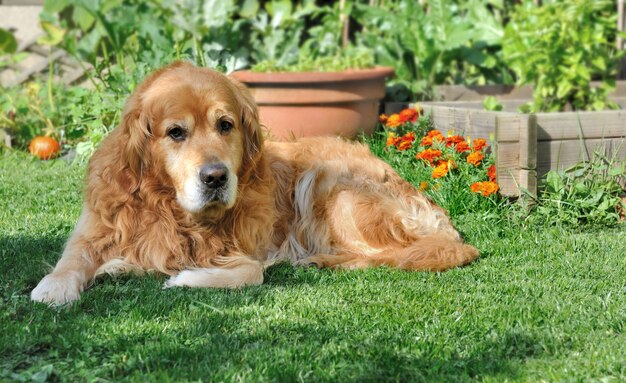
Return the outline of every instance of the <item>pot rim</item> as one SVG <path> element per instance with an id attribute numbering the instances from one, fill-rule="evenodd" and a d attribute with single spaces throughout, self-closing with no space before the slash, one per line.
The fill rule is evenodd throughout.
<path id="1" fill-rule="evenodd" d="M 331 72 L 254 72 L 247 70 L 232 72 L 230 76 L 244 83 L 310 83 L 346 81 L 355 81 L 389 77 L 394 75 L 395 70 L 390 67 L 375 67 L 374 68 L 360 69 Z"/>

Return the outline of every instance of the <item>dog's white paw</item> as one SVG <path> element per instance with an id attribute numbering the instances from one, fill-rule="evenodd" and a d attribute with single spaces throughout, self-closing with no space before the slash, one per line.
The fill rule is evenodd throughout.
<path id="1" fill-rule="evenodd" d="M 60 305 L 80 299 L 79 298 L 83 288 L 81 281 L 74 273 L 58 275 L 50 274 L 43 278 L 31 293 L 31 300 L 46 303 L 53 305 Z"/>
<path id="2" fill-rule="evenodd" d="M 185 270 L 183 271 L 182 271 L 176 275 L 172 276 L 166 281 L 164 283 L 162 289 L 166 289 L 174 287 L 179 287 L 188 286 L 187 281 L 187 274 L 191 273 L 190 272 L 190 271 Z"/>

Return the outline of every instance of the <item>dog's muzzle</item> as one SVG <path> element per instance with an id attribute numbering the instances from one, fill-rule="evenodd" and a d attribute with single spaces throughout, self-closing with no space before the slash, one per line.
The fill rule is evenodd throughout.
<path id="1" fill-rule="evenodd" d="M 209 203 L 210 202 L 226 202 L 228 193 L 227 192 L 229 177 L 229 170 L 224 164 L 210 164 L 202 167 L 199 173 L 199 177 L 204 189 L 204 193 Z"/>
<path id="2" fill-rule="evenodd" d="M 222 187 L 227 184 L 228 180 L 228 170 L 226 166 L 222 164 L 205 165 L 200 171 L 199 176 L 202 183 L 209 189 L 213 190 L 218 189 Z"/>

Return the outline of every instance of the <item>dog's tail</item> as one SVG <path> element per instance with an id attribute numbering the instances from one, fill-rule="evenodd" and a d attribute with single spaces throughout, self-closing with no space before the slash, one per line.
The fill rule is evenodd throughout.
<path id="1" fill-rule="evenodd" d="M 478 258 L 479 252 L 474 247 L 440 234 L 432 234 L 418 239 L 405 247 L 381 249 L 381 251 L 371 255 L 354 254 L 318 255 L 306 258 L 302 263 L 323 267 L 344 268 L 362 268 L 384 266 L 416 271 L 442 271 L 467 264 Z"/>

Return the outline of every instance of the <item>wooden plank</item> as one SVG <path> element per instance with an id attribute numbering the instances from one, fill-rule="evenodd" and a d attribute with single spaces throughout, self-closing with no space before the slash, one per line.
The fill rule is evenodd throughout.
<path id="1" fill-rule="evenodd" d="M 496 165 L 497 169 L 519 169 L 520 155 L 520 146 L 519 142 L 498 142 L 495 150 L 496 156 Z"/>
<path id="2" fill-rule="evenodd" d="M 519 142 L 496 142 L 495 146 L 497 177 L 497 182 L 501 189 L 501 193 L 508 196 L 517 196 L 518 194 L 517 183 L 519 183 L 519 177 L 520 173 L 519 162 L 520 147 Z"/>
<path id="3" fill-rule="evenodd" d="M 483 100 L 479 101 L 448 101 L 426 102 L 421 104 L 425 106 L 430 105 L 445 106 L 459 108 L 465 108 L 484 111 Z M 514 113 L 518 112 L 519 108 L 524 104 L 528 103 L 528 100 L 503 100 L 499 102 L 502 104 L 504 112 Z"/>
<path id="4" fill-rule="evenodd" d="M 498 172 L 497 182 L 500 188 L 500 194 L 509 197 L 518 197 L 523 194 L 520 190 L 520 188 L 525 189 L 533 195 L 537 195 L 537 175 L 535 170 L 526 170 L 522 169 L 517 171 L 510 170 Z"/>
<path id="5" fill-rule="evenodd" d="M 497 182 L 500 188 L 500 194 L 511 197 L 516 197 L 520 195 L 519 190 L 517 186 L 519 183 L 519 171 L 513 171 L 509 169 L 505 171 L 498 171 Z"/>
<path id="6" fill-rule="evenodd" d="M 519 133 L 522 125 L 521 118 L 522 114 L 499 114 L 496 118 L 496 131 L 495 135 L 497 143 L 504 142 L 519 142 Z"/>
<path id="7" fill-rule="evenodd" d="M 519 140 L 519 165 L 520 169 L 532 170 L 536 169 L 537 149 L 537 119 L 534 114 L 520 115 Z"/>
<path id="8" fill-rule="evenodd" d="M 424 106 L 425 111 L 430 112 L 434 123 L 444 133 L 448 131 L 454 132 L 457 134 L 469 136 L 477 138 L 479 137 L 487 139 L 495 134 L 496 126 L 495 120 L 498 115 L 509 115 L 514 116 L 514 114 L 458 108 L 453 108 L 442 106 L 430 105 L 432 106 Z"/>
<path id="9" fill-rule="evenodd" d="M 623 162 L 626 161 L 626 148 L 620 148 L 620 142 L 623 146 L 624 139 L 590 139 L 584 141 L 584 145 L 579 141 L 569 140 L 539 141 L 537 145 L 537 166 L 538 176 L 543 176 L 550 170 L 558 170 L 565 169 L 583 160 L 589 160 L 592 156 L 595 149 L 603 148 L 606 150 L 606 155 L 610 157 L 615 156 Z"/>
<path id="10" fill-rule="evenodd" d="M 475 86 L 453 85 L 444 85 L 435 87 L 435 92 L 441 100 L 452 101 L 472 101 L 481 100 L 490 95 L 497 96 L 498 99 L 508 100 L 523 99 L 528 99 L 532 98 L 532 88 L 528 86 L 517 87 L 512 85 L 493 85 Z"/>
<path id="11" fill-rule="evenodd" d="M 429 111 L 431 114 L 433 122 L 438 129 L 444 132 L 451 130 L 461 133 L 465 132 L 469 124 L 468 122 L 467 109 L 462 109 L 450 107 L 445 107 L 433 106 L 429 108 L 425 106 L 425 111 Z"/>
<path id="12" fill-rule="evenodd" d="M 620 110 L 612 111 L 580 112 L 544 113 L 537 113 L 538 141 L 557 140 L 578 140 L 580 137 L 580 130 L 579 126 L 582 127 L 583 138 L 603 138 L 622 137 L 626 136 L 626 111 Z"/>
<path id="13" fill-rule="evenodd" d="M 538 191 L 537 187 L 538 183 L 537 173 L 536 170 L 520 169 L 519 174 L 518 182 L 519 188 L 524 189 L 530 193 L 531 195 L 536 196 Z M 522 194 L 519 190 L 517 195 Z"/>
<path id="14" fill-rule="evenodd" d="M 504 103 L 508 101 L 521 100 L 525 102 L 532 100 L 533 96 L 533 92 L 532 87 L 528 86 L 517 87 L 510 85 L 492 85 L 476 86 L 454 85 L 441 85 L 434 88 L 437 95 L 437 100 L 442 101 L 447 101 L 480 102 L 481 104 L 485 97 L 492 96 Z M 615 90 L 609 94 L 609 98 L 618 97 L 626 97 L 626 81 L 617 81 Z M 602 83 L 598 81 L 592 81 L 590 86 L 595 87 L 600 86 Z"/>

